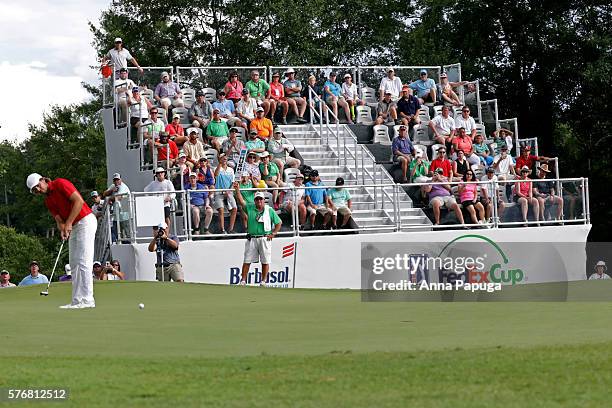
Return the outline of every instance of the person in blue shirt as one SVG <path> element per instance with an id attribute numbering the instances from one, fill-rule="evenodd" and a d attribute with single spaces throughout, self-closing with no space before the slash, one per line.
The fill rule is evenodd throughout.
<path id="1" fill-rule="evenodd" d="M 436 103 L 436 88 L 434 80 L 427 77 L 427 70 L 423 69 L 420 72 L 420 78 L 417 80 L 409 84 L 409 87 L 415 91 L 420 103 L 422 104 L 426 102 Z"/>
<path id="2" fill-rule="evenodd" d="M 39 272 L 40 268 L 38 261 L 32 261 L 30 264 L 30 274 L 23 278 L 23 279 L 18 286 L 26 286 L 40 284 L 46 284 L 49 282 L 47 277 Z"/>
<path id="3" fill-rule="evenodd" d="M 317 170 L 313 170 L 310 174 L 310 181 L 305 184 L 306 188 L 306 191 L 304 195 L 306 207 L 309 215 L 310 227 L 305 226 L 305 229 L 314 229 L 316 216 L 318 214 L 323 215 L 322 229 L 330 229 L 329 225 L 331 218 L 331 212 L 329 209 L 329 200 L 326 189 L 322 188 L 312 189 L 307 187 L 323 186 L 324 185 L 320 178 Z"/>
<path id="4" fill-rule="evenodd" d="M 226 98 L 226 93 L 222 90 L 217 93 L 218 99 L 212 103 L 212 109 L 218 109 L 221 120 L 226 121 L 229 127 L 238 126 L 242 126 L 241 119 L 236 117 L 234 113 L 235 111 L 234 103 Z"/>
<path id="5" fill-rule="evenodd" d="M 400 165 L 402 169 L 402 183 L 408 183 L 407 175 L 408 167 L 414 155 L 415 150 L 407 134 L 407 125 L 401 125 L 398 132 L 399 132 L 398 136 L 393 139 L 392 144 L 392 149 L 394 162 Z"/>
<path id="6" fill-rule="evenodd" d="M 189 193 L 191 213 L 192 215 L 192 231 L 194 235 L 205 234 L 205 235 L 210 234 L 209 229 L 213 214 L 213 210 L 210 205 L 208 192 L 205 185 L 197 182 L 197 173 L 189 173 L 189 183 L 185 184 L 184 189 L 187 190 L 205 190 L 203 191 L 197 191 Z M 205 216 L 203 225 L 200 221 L 200 216 L 201 212 L 204 212 Z"/>
<path id="7" fill-rule="evenodd" d="M 330 72 L 329 79 L 325 82 L 323 95 L 326 103 L 331 107 L 334 115 L 338 118 L 338 106 L 343 108 L 347 119 L 349 124 L 352 124 L 353 122 L 351 118 L 350 109 L 348 104 L 342 94 L 341 87 L 336 81 L 336 72 Z M 338 119 L 337 121 L 335 122 L 339 123 Z"/>

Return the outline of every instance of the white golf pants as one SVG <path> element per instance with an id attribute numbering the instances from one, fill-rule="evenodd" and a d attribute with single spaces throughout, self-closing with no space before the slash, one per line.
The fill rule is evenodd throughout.
<path id="1" fill-rule="evenodd" d="M 84 303 L 89 304 L 94 304 L 93 287 L 93 275 L 92 277 L 94 251 L 95 235 L 97 227 L 97 222 L 96 218 L 93 214 L 89 214 L 74 225 L 69 238 L 69 261 L 72 273 L 72 304 Z"/>

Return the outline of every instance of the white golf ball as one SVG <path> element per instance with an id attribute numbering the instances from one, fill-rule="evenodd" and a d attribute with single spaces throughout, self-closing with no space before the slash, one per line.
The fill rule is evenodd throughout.
<path id="1" fill-rule="evenodd" d="M 145 305 L 142 303 L 141 303 L 138 305 L 139 309 L 144 309 Z"/>

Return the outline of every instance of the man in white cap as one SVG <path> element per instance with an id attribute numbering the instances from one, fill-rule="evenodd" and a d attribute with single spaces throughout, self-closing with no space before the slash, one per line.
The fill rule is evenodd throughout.
<path id="1" fill-rule="evenodd" d="M 170 77 L 168 72 L 162 72 L 161 77 L 161 82 L 156 87 L 154 91 L 154 98 L 166 111 L 170 106 L 177 107 L 183 107 L 184 103 L 182 97 L 182 93 L 178 84 L 171 81 Z"/>
<path id="2" fill-rule="evenodd" d="M 379 88 L 379 100 L 382 101 L 386 93 L 389 93 L 391 100 L 396 101 L 400 98 L 401 93 L 402 89 L 402 82 L 399 77 L 395 76 L 395 72 L 393 68 L 389 67 L 386 71 L 388 75 L 382 79 Z"/>
<path id="3" fill-rule="evenodd" d="M 16 285 L 15 284 L 10 282 L 10 275 L 9 271 L 3 269 L 0 273 L 0 289 L 5 288 L 9 288 L 16 287 Z"/>
<path id="4" fill-rule="evenodd" d="M 607 268 L 607 264 L 603 261 L 598 261 L 594 269 L 595 271 L 594 273 L 590 275 L 588 279 L 591 280 L 604 280 L 611 279 L 609 275 L 606 274 Z"/>
<path id="5" fill-rule="evenodd" d="M 71 303 L 60 307 L 68 309 L 93 308 L 95 304 L 93 289 L 93 282 L 91 272 L 93 264 L 95 234 L 97 227 L 97 221 L 91 210 L 72 183 L 65 179 L 59 178 L 53 181 L 36 173 L 31 173 L 26 180 L 27 188 L 35 195 L 44 195 L 45 204 L 55 220 L 62 239 L 69 241 L 69 257 L 72 274 L 72 298 Z"/>
<path id="6" fill-rule="evenodd" d="M 246 285 L 246 279 L 250 268 L 250 264 L 254 262 L 261 262 L 262 268 L 262 274 L 260 286 L 267 286 L 266 280 L 267 280 L 271 258 L 271 242 L 273 238 L 280 230 L 282 223 L 275 210 L 264 203 L 265 194 L 259 191 L 255 194 L 253 204 L 245 202 L 239 187 L 239 183 L 235 181 L 234 186 L 236 198 L 240 205 L 247 215 L 247 240 L 245 244 L 244 258 L 240 285 Z"/>
<path id="7" fill-rule="evenodd" d="M 112 214 L 111 234 L 114 242 L 116 242 L 118 238 L 117 221 L 119 224 L 119 231 L 122 239 L 130 239 L 130 216 L 129 199 L 130 189 L 122 180 L 120 173 L 114 173 L 112 182 L 102 195 L 105 197 L 109 197 L 107 202 L 112 206 L 110 210 Z"/>
<path id="8" fill-rule="evenodd" d="M 437 99 L 435 81 L 428 77 L 428 73 L 426 69 L 421 69 L 419 75 L 419 79 L 410 83 L 409 87 L 415 91 L 420 103 L 423 104 L 427 102 L 431 103 L 435 103 Z"/>
<path id="9" fill-rule="evenodd" d="M 141 74 L 144 72 L 136 60 L 127 49 L 123 48 L 123 43 L 121 38 L 117 37 L 114 41 L 114 48 L 108 51 L 108 53 L 104 56 L 103 61 L 103 65 L 110 60 L 113 65 L 113 68 L 115 72 L 115 78 L 119 78 L 119 72 L 121 68 L 127 68 L 127 62 L 129 61 L 135 66 L 136 66 Z"/>
<path id="10" fill-rule="evenodd" d="M 92 198 L 92 203 L 91 207 L 92 211 L 98 220 L 103 217 L 104 202 L 97 191 L 93 190 L 90 194 L 91 200 Z"/>
<path id="11" fill-rule="evenodd" d="M 156 252 L 156 277 L 158 281 L 165 281 L 184 282 L 184 276 L 178 251 L 179 247 L 179 241 L 177 235 L 168 235 L 168 225 L 163 222 L 153 228 L 153 237 L 149 244 L 148 248 L 149 252 Z"/>
<path id="12" fill-rule="evenodd" d="M 165 223 L 170 227 L 170 221 L 171 203 L 176 197 L 174 185 L 170 181 L 166 179 L 166 171 L 163 167 L 158 167 L 155 171 L 155 176 L 154 180 L 149 183 L 144 189 L 145 192 L 169 192 L 163 195 L 164 205 L 164 213 Z"/>

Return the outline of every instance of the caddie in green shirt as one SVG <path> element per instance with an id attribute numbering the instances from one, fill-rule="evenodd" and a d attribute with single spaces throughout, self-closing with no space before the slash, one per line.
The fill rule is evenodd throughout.
<path id="1" fill-rule="evenodd" d="M 245 89 L 248 90 L 251 97 L 257 100 L 257 104 L 264 109 L 264 117 L 267 117 L 270 109 L 270 101 L 266 97 L 267 93 L 270 88 L 269 84 L 264 80 L 260 78 L 259 70 L 252 70 L 251 73 L 251 78 L 245 85 Z M 274 114 L 272 111 L 272 115 Z"/>
<path id="2" fill-rule="evenodd" d="M 240 285 L 246 285 L 246 279 L 250 268 L 250 264 L 254 262 L 261 262 L 262 266 L 262 278 L 259 286 L 267 286 L 267 280 L 271 258 L 271 242 L 273 238 L 280 230 L 282 223 L 280 219 L 272 207 L 265 204 L 265 196 L 263 192 L 259 191 L 255 194 L 253 204 L 246 202 L 241 193 L 238 182 L 234 182 L 235 197 L 242 209 L 246 212 L 247 218 L 247 240 L 245 244 L 244 258 Z"/>

